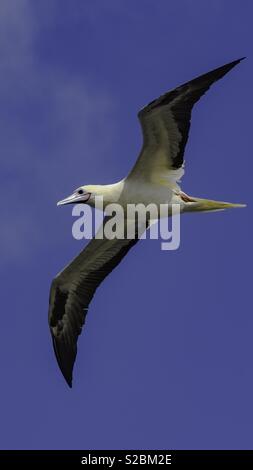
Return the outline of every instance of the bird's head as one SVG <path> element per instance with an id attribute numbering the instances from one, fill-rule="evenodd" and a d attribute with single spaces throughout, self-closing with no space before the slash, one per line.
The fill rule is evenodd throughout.
<path id="1" fill-rule="evenodd" d="M 57 206 L 69 204 L 75 204 L 79 203 L 93 205 L 95 198 L 96 195 L 99 195 L 98 191 L 97 191 L 95 186 L 88 185 L 90 186 L 81 186 L 76 189 L 72 194 L 64 199 L 59 201 L 57 204 Z"/>

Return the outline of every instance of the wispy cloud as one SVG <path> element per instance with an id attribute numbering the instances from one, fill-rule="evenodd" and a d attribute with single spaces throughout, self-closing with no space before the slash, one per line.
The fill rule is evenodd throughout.
<path id="1" fill-rule="evenodd" d="M 41 22 L 34 9 L 34 3 L 30 0 L 1 0 L 0 5 L 0 119 L 1 183 L 0 188 L 1 200 L 6 202 L 2 212 L 4 231 L 0 231 L 0 245 L 3 252 L 2 259 L 7 261 L 11 258 L 32 256 L 42 241 L 47 213 L 43 211 L 60 196 L 73 189 L 70 185 L 71 179 L 74 186 L 84 183 L 85 171 L 100 153 L 101 158 L 110 150 L 115 130 L 112 99 L 103 92 L 86 83 L 85 77 L 76 76 L 54 66 L 39 58 L 37 53 L 38 39 L 42 34 L 41 29 L 47 20 L 51 22 L 51 15 L 44 15 Z M 55 2 L 46 3 L 50 13 Z M 15 242 L 19 249 L 11 249 Z M 41 212 L 38 218 L 38 206 Z"/>

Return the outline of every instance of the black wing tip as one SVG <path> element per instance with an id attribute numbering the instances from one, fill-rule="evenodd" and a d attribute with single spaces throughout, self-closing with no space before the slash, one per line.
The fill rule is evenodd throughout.
<path id="1" fill-rule="evenodd" d="M 57 345 L 56 339 L 52 333 L 52 335 L 53 347 L 58 365 L 61 372 L 65 380 L 69 387 L 70 388 L 72 388 L 72 373 L 74 365 L 76 354 L 74 356 L 71 361 L 71 365 L 68 366 L 70 367 L 66 367 L 66 363 L 65 362 L 61 357 L 60 353 L 60 349 Z"/>
<path id="2" fill-rule="evenodd" d="M 72 377 L 70 378 L 68 378 L 64 376 L 66 382 L 70 389 L 71 387 L 72 389 Z"/>
<path id="3" fill-rule="evenodd" d="M 65 373 L 61 368 L 62 367 L 59 367 L 64 378 L 66 382 L 70 389 L 71 387 L 72 389 L 72 375 L 70 376 Z"/>
<path id="4" fill-rule="evenodd" d="M 219 76 L 220 73 L 221 75 L 222 76 L 218 78 L 220 78 L 223 76 L 237 65 L 241 62 L 246 59 L 246 56 L 245 56 L 230 62 L 220 67 L 219 67 L 213 71 L 214 73 L 217 72 Z"/>
<path id="5" fill-rule="evenodd" d="M 231 67 L 231 68 L 235 66 L 248 57 L 245 56 L 243 57 L 242 57 L 231 62 L 226 64 L 225 67 L 228 66 L 226 67 Z"/>
<path id="6" fill-rule="evenodd" d="M 216 81 L 222 78 L 223 77 L 231 70 L 242 61 L 247 58 L 245 56 L 225 64 L 205 74 L 198 77 L 191 82 L 192 84 L 204 82 L 205 80 L 210 81 L 210 82 L 209 86 Z"/>
<path id="7" fill-rule="evenodd" d="M 208 85 L 208 88 L 215 82 L 219 80 L 224 77 L 227 73 L 242 61 L 247 58 L 246 57 L 246 56 L 227 63 L 212 70 L 197 77 L 189 82 L 186 83 L 179 87 L 178 88 L 178 89 L 183 88 L 183 87 L 188 85 L 197 86 L 205 84 L 205 81 Z"/>
<path id="8" fill-rule="evenodd" d="M 242 57 L 236 60 L 235 62 L 239 62 L 237 63 L 241 62 L 241 61 L 246 59 L 247 57 L 248 56 L 243 56 L 245 57 Z"/>
<path id="9" fill-rule="evenodd" d="M 65 369 L 61 366 L 63 365 L 58 362 L 60 361 L 57 361 L 62 374 L 66 382 L 70 389 L 71 387 L 72 389 L 72 370 L 70 374 L 64 370 Z"/>
<path id="10" fill-rule="evenodd" d="M 148 111 L 163 105 L 163 101 L 166 96 L 171 95 L 186 86 L 192 84 L 196 84 L 200 83 L 204 80 L 212 78 L 210 84 L 218 80 L 228 73 L 229 71 L 242 61 L 248 57 L 245 56 L 225 64 L 214 69 L 193 79 L 168 92 L 156 99 L 152 101 L 140 109 L 137 115 L 140 118 Z"/>

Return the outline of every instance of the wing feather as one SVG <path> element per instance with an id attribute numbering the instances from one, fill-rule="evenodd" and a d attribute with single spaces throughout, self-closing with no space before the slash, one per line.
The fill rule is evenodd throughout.
<path id="1" fill-rule="evenodd" d="M 49 308 L 49 325 L 52 337 L 54 350 L 59 367 L 65 379 L 70 387 L 72 386 L 72 377 L 74 364 L 77 352 L 77 341 L 85 321 L 89 305 L 98 287 L 105 278 L 120 262 L 128 252 L 138 241 L 137 232 L 134 239 L 115 239 L 111 240 L 105 239 L 92 239 L 87 246 L 53 281 L 51 286 Z M 103 226 L 109 218 L 105 217 Z"/>
<path id="2" fill-rule="evenodd" d="M 143 136 L 143 145 L 139 157 L 128 178 L 142 178 L 151 182 L 166 183 L 169 179 L 174 185 L 181 178 L 184 172 L 183 168 L 185 147 L 187 143 L 191 121 L 191 114 L 193 106 L 210 87 L 215 82 L 220 79 L 243 59 L 239 59 L 198 77 L 166 93 L 150 103 L 139 112 L 138 116 L 141 124 Z"/>

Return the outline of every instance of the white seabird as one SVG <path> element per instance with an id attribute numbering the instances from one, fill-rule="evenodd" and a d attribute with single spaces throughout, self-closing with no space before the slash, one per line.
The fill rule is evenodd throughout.
<path id="1" fill-rule="evenodd" d="M 143 136 L 143 145 L 139 156 L 133 168 L 127 177 L 117 183 L 109 185 L 95 185 L 81 186 L 70 196 L 57 204 L 84 203 L 94 206 L 95 196 L 103 196 L 105 204 L 117 202 L 125 208 L 130 203 L 180 204 L 180 212 L 222 210 L 227 208 L 244 207 L 244 205 L 221 202 L 189 196 L 182 192 L 178 183 L 184 173 L 184 152 L 188 137 L 191 120 L 191 112 L 194 105 L 213 83 L 221 78 L 243 59 L 239 59 L 216 69 L 182 85 L 166 93 L 143 108 L 138 115 L 141 124 Z M 51 285 L 49 313 L 49 323 L 55 354 L 61 371 L 69 386 L 72 387 L 72 373 L 77 351 L 77 341 L 86 317 L 89 305 L 97 288 L 108 274 L 119 264 L 122 259 L 137 242 L 139 238 L 127 239 L 99 239 L 93 238 L 81 253 L 62 271 L 56 276 Z M 104 223 L 108 220 L 105 216 Z"/>

